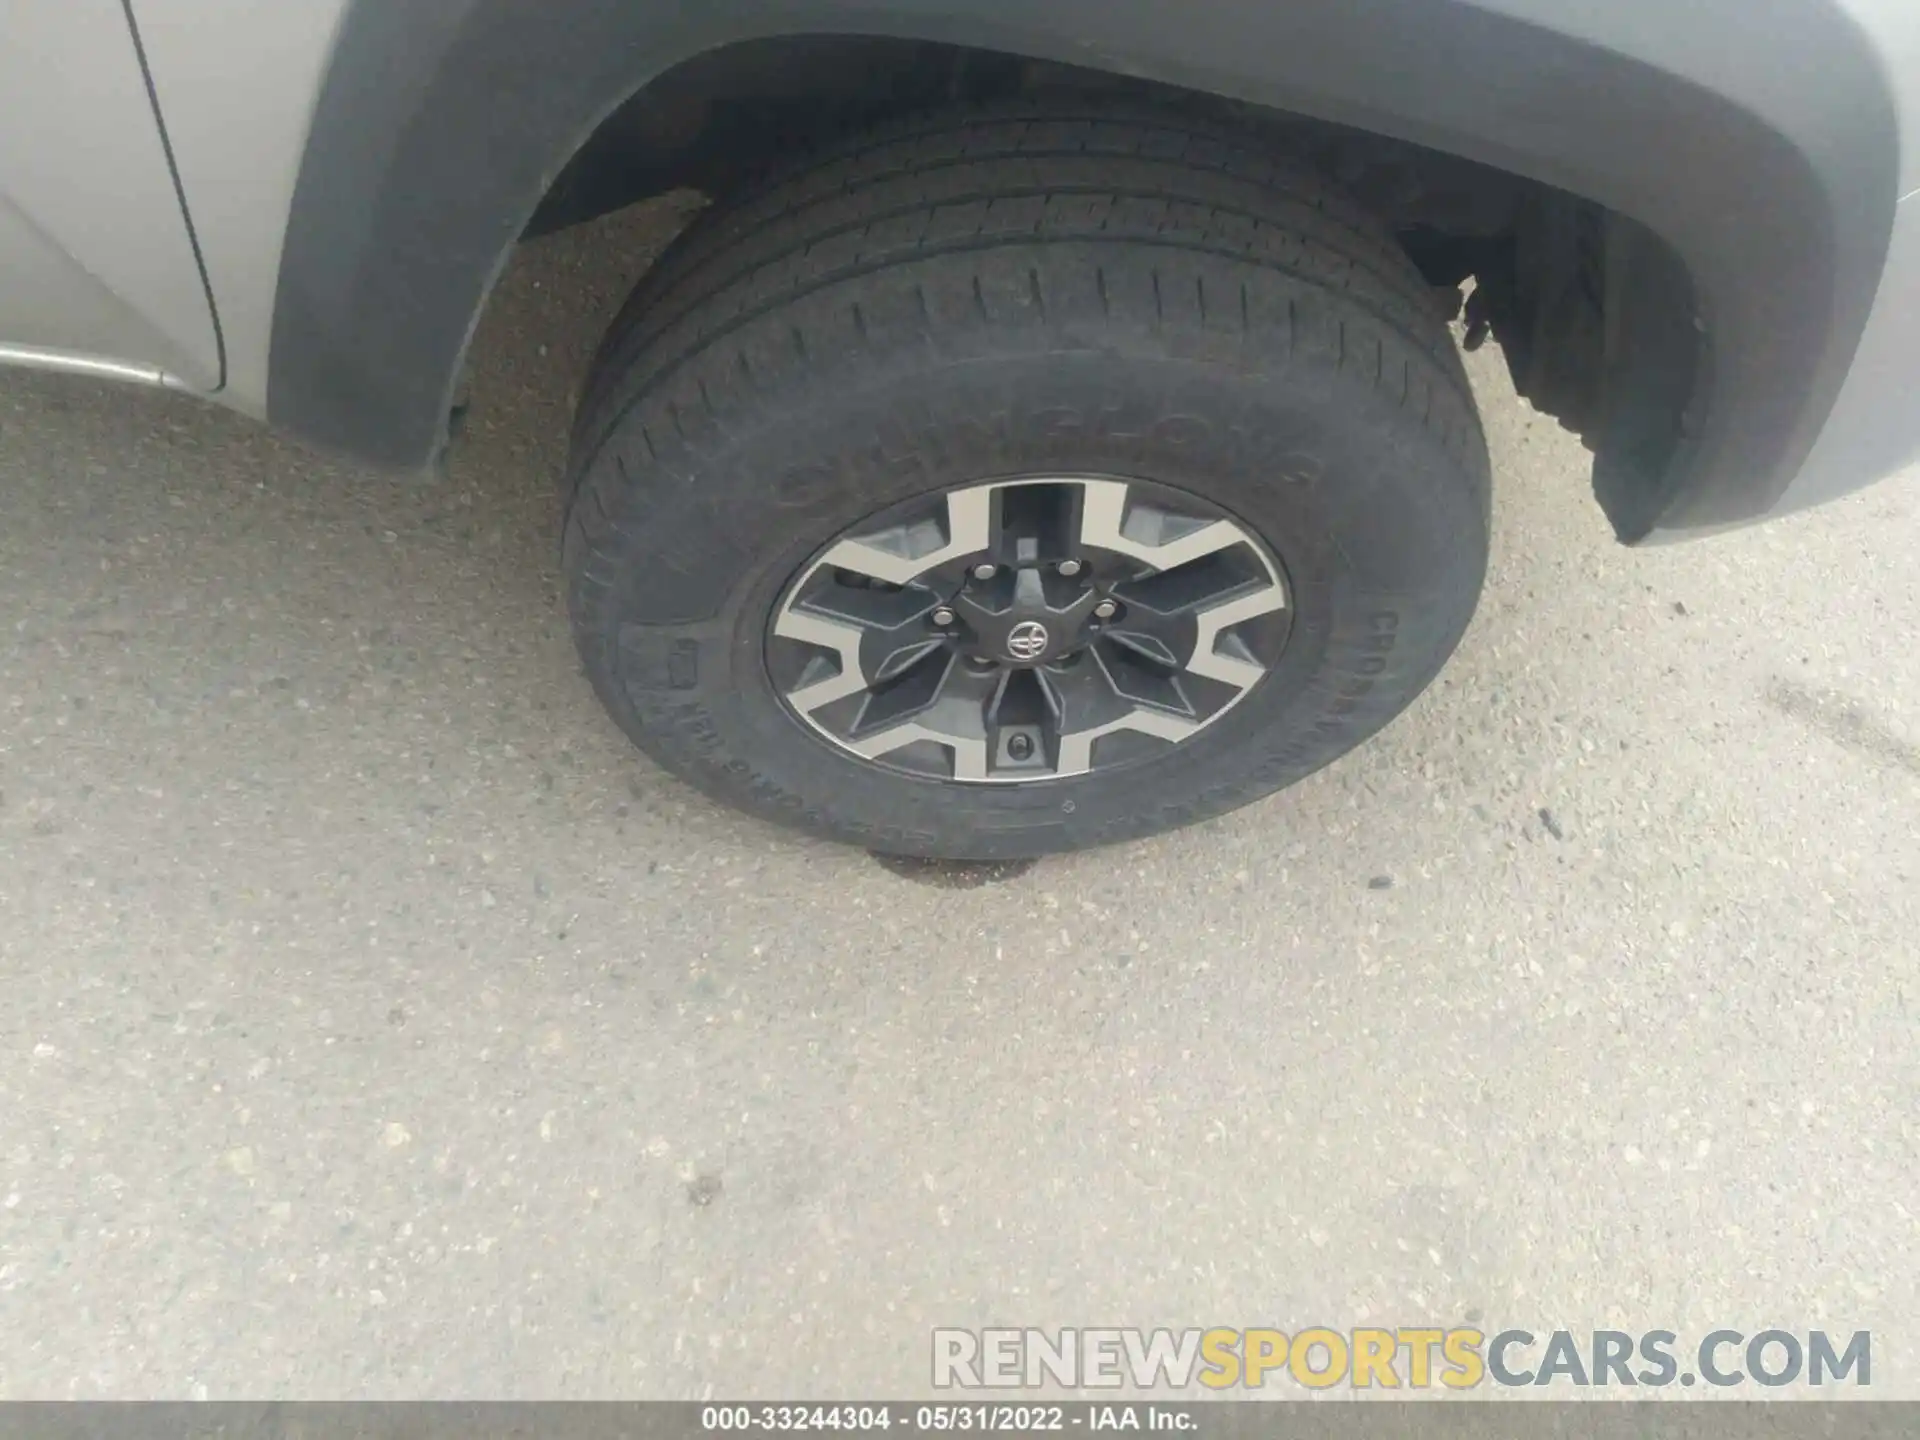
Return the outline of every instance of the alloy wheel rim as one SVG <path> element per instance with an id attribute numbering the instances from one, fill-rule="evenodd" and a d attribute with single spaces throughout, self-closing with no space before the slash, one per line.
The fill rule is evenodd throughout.
<path id="1" fill-rule="evenodd" d="M 1268 676 L 1286 642 L 1292 611 L 1284 569 L 1251 529 L 1208 501 L 1157 483 L 1102 477 L 1034 477 L 988 481 L 906 502 L 852 526 L 800 569 L 779 598 L 765 640 L 768 671 L 789 713 L 840 751 L 891 770 L 960 783 L 1013 784 L 1065 779 L 1143 761 L 1188 743 L 1243 701 Z"/>

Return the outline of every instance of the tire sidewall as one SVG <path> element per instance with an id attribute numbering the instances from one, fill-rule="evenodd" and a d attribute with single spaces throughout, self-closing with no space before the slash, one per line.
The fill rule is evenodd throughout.
<path id="1" fill-rule="evenodd" d="M 876 849 L 986 859 L 1038 854 L 1143 835 L 1215 814 L 1308 775 L 1380 728 L 1424 689 L 1459 639 L 1478 597 L 1488 544 L 1485 474 L 1452 463 L 1417 417 L 1337 370 L 1235 371 L 1214 363 L 1109 349 L 979 357 L 885 368 L 857 388 L 811 383 L 779 410 L 755 407 L 745 427 L 718 421 L 670 453 L 631 454 L 630 423 L 617 428 L 595 462 L 627 469 L 629 563 L 574 600 L 578 638 L 614 717 L 656 754 L 705 788 L 761 814 Z M 900 501 L 997 479 L 1090 475 L 1146 479 L 1188 491 L 1227 511 L 1260 536 L 1285 569 L 1292 615 L 1287 645 L 1271 674 L 1217 722 L 1153 760 L 1073 778 L 1014 785 L 957 784 L 912 776 L 847 756 L 791 713 L 773 689 L 764 658 L 768 620 L 791 578 L 842 531 Z"/>

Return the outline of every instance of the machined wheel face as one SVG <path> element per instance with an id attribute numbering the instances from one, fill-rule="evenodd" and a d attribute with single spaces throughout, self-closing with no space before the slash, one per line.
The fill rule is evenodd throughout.
<path id="1" fill-rule="evenodd" d="M 1145 761 L 1193 739 L 1264 681 L 1287 641 L 1291 613 L 1284 569 L 1249 528 L 1196 495 L 1139 479 L 1046 477 L 991 481 L 917 499 L 862 521 L 801 568 L 775 608 L 765 645 L 769 673 L 790 714 L 842 751 L 897 772 L 957 782 L 1005 784 L 1063 779 Z"/>

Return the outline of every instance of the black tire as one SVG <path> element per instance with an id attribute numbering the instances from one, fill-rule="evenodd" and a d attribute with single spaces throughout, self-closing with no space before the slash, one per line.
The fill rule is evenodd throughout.
<path id="1" fill-rule="evenodd" d="M 885 852 L 974 860 L 1030 856 L 1145 836 L 1243 805 L 1314 772 L 1379 730 L 1413 701 L 1451 653 L 1473 613 L 1487 561 L 1489 482 L 1484 440 L 1457 352 L 1431 292 L 1388 234 L 1321 180 L 1208 123 L 1039 108 L 927 117 L 854 142 L 702 219 L 637 290 L 601 348 L 577 422 L 563 563 L 576 639 L 589 676 L 617 722 L 654 759 L 716 798 L 815 834 Z M 841 752 L 787 710 L 766 668 L 769 619 L 791 577 L 847 526 L 919 494 L 1029 473 L 1133 476 L 1190 491 L 1238 517 L 1277 554 L 1291 586 L 1291 631 L 1268 677 L 1218 723 L 1126 770 L 1016 785 L 973 785 L 906 775 Z"/>

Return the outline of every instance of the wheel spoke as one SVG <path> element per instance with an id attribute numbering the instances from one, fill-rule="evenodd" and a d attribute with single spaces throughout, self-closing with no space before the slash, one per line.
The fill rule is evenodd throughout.
<path id="1" fill-rule="evenodd" d="M 1136 622 L 1128 627 L 1111 629 L 1102 637 L 1105 644 L 1120 647 L 1149 664 L 1169 672 L 1181 669 L 1181 662 L 1154 628 L 1142 628 Z"/>
<path id="2" fill-rule="evenodd" d="M 873 667 L 873 685 L 879 694 L 878 687 L 896 685 L 910 672 L 918 668 L 928 668 L 922 663 L 935 654 L 951 655 L 943 638 L 920 638 L 889 653 L 879 664 Z"/>
<path id="3" fill-rule="evenodd" d="M 1045 677 L 1053 692 L 1060 711 L 1062 731 L 1068 733 L 1096 729 L 1130 713 L 1136 703 L 1114 685 L 1108 668 L 1089 656 L 1068 669 L 1048 671 Z"/>
<path id="4" fill-rule="evenodd" d="M 1182 611 L 1164 613 L 1130 596 L 1123 590 L 1115 590 L 1127 602 L 1123 615 L 1109 626 L 1102 639 L 1133 651 L 1144 662 L 1158 665 L 1171 672 L 1179 670 L 1190 651 L 1194 629 L 1191 617 Z"/>
<path id="5" fill-rule="evenodd" d="M 1142 661 L 1139 651 L 1119 641 L 1118 637 L 1106 637 L 1092 648 L 1093 661 L 1115 693 L 1131 706 L 1144 705 L 1163 712 L 1195 719 L 1196 707 L 1178 679 L 1178 666 L 1166 666 L 1154 660 Z"/>
<path id="6" fill-rule="evenodd" d="M 850 728 L 853 736 L 876 732 L 923 713 L 938 701 L 948 671 L 959 662 L 952 652 L 936 640 L 914 651 L 899 652 L 912 658 L 885 666 L 876 674 L 866 700 Z"/>
<path id="7" fill-rule="evenodd" d="M 1200 611 L 1195 617 L 1197 633 L 1192 654 L 1185 667 L 1190 672 L 1247 690 L 1266 674 L 1266 668 L 1250 658 L 1219 653 L 1222 639 L 1234 625 L 1285 609 L 1285 594 L 1277 584 L 1269 584 L 1264 588 Z"/>
<path id="8" fill-rule="evenodd" d="M 878 758 L 919 742 L 931 742 L 945 748 L 950 758 L 952 779 L 980 781 L 988 779 L 989 742 L 985 714 L 1002 681 L 999 672 L 975 673 L 956 663 L 946 669 L 931 702 L 910 718 L 846 742 L 866 758 Z"/>
<path id="9" fill-rule="evenodd" d="M 1150 504 L 1129 505 L 1129 485 L 1116 481 L 1085 481 L 1079 538 L 1083 546 L 1113 551 L 1141 561 L 1159 571 L 1171 570 L 1208 555 L 1246 542 L 1246 534 L 1229 520 L 1192 521 Z"/>
<path id="10" fill-rule="evenodd" d="M 985 708 L 988 751 L 993 766 L 1043 771 L 1050 766 L 1061 729 L 1061 708 L 1058 694 L 1050 687 L 1038 669 L 1010 668 L 999 672 L 999 682 Z M 1026 746 L 1025 755 L 1016 752 L 1015 746 Z"/>
<path id="11" fill-rule="evenodd" d="M 1099 740 L 1123 731 L 1131 731 L 1178 743 L 1200 728 L 1199 723 L 1162 712 L 1140 707 L 1093 729 L 1074 731 L 1062 737 L 1055 766 L 1056 776 L 1065 777 L 1085 773 L 1093 768 L 1093 750 Z"/>
<path id="12" fill-rule="evenodd" d="M 1075 553 L 1083 486 L 1075 482 L 1028 482 L 997 487 L 997 515 L 991 553 L 997 564 L 1031 566 L 1043 561 L 1062 559 Z"/>
<path id="13" fill-rule="evenodd" d="M 923 574 L 958 558 L 986 550 L 991 539 L 993 487 L 977 487 L 946 495 L 939 520 L 929 517 L 916 523 L 899 525 L 863 536 L 841 540 L 827 551 L 818 565 L 855 572 L 901 587 Z"/>
<path id="14" fill-rule="evenodd" d="M 788 703 L 803 714 L 809 714 L 833 702 L 867 689 L 867 681 L 861 666 L 861 651 L 864 632 L 859 627 L 787 607 L 776 618 L 774 634 L 831 652 L 839 660 L 837 673 L 807 683 L 787 695 Z"/>
<path id="15" fill-rule="evenodd" d="M 986 738 L 956 735 L 919 722 L 908 722 L 866 738 L 846 742 L 850 749 L 868 759 L 876 759 L 917 742 L 931 742 L 945 748 L 951 757 L 952 779 L 964 781 L 985 781 L 988 777 Z"/>
<path id="16" fill-rule="evenodd" d="M 1186 659 L 1174 662 L 1192 673 L 1245 691 L 1265 674 L 1265 668 L 1247 654 L 1222 653 L 1233 627 L 1286 608 L 1285 590 L 1269 572 L 1241 553 L 1215 552 L 1173 569 L 1116 587 L 1115 595 L 1127 605 L 1125 620 L 1115 626 L 1115 638 L 1149 655 L 1155 647 Z"/>
<path id="17" fill-rule="evenodd" d="M 884 583 L 868 584 L 857 583 L 866 577 L 854 577 L 851 583 L 830 571 L 822 571 L 818 581 L 795 599 L 797 607 L 832 620 L 844 621 L 864 629 L 892 631 L 922 620 L 939 601 L 935 592 L 917 585 L 899 586 Z"/>

